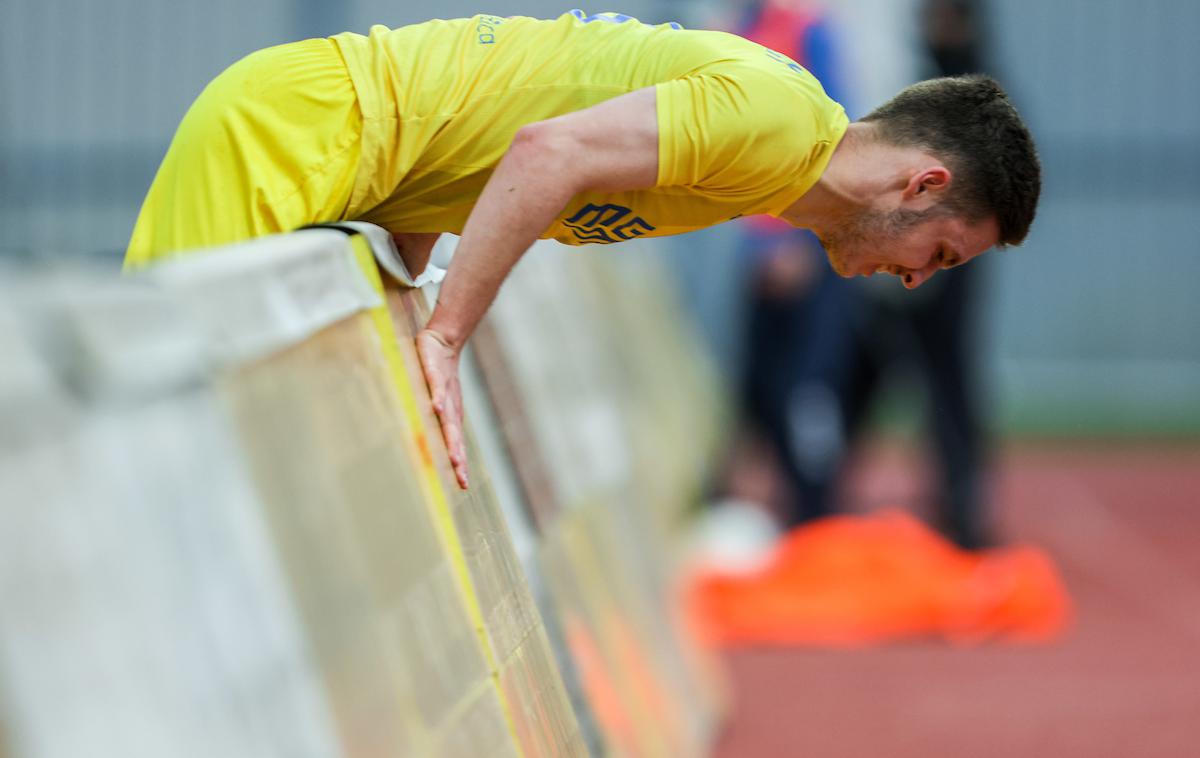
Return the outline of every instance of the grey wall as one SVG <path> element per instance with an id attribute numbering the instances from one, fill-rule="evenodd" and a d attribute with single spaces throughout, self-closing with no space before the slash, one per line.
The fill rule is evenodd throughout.
<path id="1" fill-rule="evenodd" d="M 1039 142 L 1045 169 L 1044 201 L 1027 245 L 994 256 L 994 343 L 990 347 L 1010 417 L 1032 423 L 1040 417 L 1082 430 L 1095 423 L 1198 430 L 1200 422 L 1200 118 L 1200 4 L 1189 0 L 1004 0 L 991 2 L 996 61 Z"/>
<path id="2" fill-rule="evenodd" d="M 296 4 L 279 0 L 260 0 L 254 3 L 214 0 L 197 3 L 114 0 L 98 3 L 68 0 L 8 0 L 0 12 L 0 188 L 0 249 L 13 254 L 46 256 L 122 249 L 131 230 L 133 217 L 176 124 L 201 87 L 233 60 L 259 47 L 293 38 L 300 24 Z"/>

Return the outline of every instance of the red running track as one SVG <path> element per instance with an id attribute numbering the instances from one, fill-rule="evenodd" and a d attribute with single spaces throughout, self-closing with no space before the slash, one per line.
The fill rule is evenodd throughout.
<path id="1" fill-rule="evenodd" d="M 728 654 L 735 702 L 714 756 L 721 758 L 811 757 L 816 758 L 1200 758 L 1200 447 L 1023 446 L 999 457 L 992 500 L 1004 539 L 1044 546 L 1057 560 L 1076 607 L 1075 627 L 1057 645 L 1028 648 L 997 646 L 957 649 L 942 643 L 916 642 L 860 651 L 746 650 Z M 919 498 L 922 487 L 919 462 L 895 447 L 874 450 L 848 487 L 858 501 L 895 504 Z"/>

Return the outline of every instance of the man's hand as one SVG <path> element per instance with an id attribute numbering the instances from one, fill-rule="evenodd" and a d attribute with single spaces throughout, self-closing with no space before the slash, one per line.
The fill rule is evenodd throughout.
<path id="1" fill-rule="evenodd" d="M 416 346 L 430 394 L 434 410 L 437 415 L 450 460 L 459 486 L 463 489 L 468 489 L 467 455 L 464 438 L 462 393 L 458 375 L 459 351 L 434 330 L 426 329 L 417 334 Z"/>

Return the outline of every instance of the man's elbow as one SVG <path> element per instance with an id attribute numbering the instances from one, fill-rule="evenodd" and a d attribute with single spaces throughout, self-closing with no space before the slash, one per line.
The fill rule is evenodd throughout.
<path id="1" fill-rule="evenodd" d="M 551 121 L 542 121 L 525 125 L 517 131 L 509 149 L 510 156 L 530 168 L 565 176 L 574 159 L 578 159 L 578 146 L 570 134 L 558 124 Z"/>

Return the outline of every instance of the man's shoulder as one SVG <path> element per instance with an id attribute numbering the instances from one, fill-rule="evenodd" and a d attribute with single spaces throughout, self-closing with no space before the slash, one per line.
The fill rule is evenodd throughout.
<path id="1" fill-rule="evenodd" d="M 706 62 L 690 73 L 721 76 L 740 81 L 761 82 L 766 86 L 777 85 L 784 90 L 800 91 L 821 96 L 825 94 L 821 84 L 811 72 L 789 57 L 765 46 L 731 33 L 714 31 L 699 31 L 690 33 L 689 46 L 694 46 L 698 54 L 705 58 Z"/>

